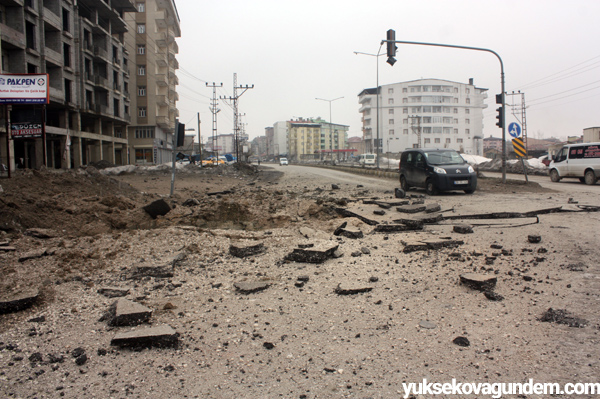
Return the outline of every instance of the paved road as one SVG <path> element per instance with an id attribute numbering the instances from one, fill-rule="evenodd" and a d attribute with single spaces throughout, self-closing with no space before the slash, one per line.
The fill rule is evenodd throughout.
<path id="1" fill-rule="evenodd" d="M 297 165 L 281 166 L 275 165 L 276 170 L 280 170 L 285 172 L 284 180 L 285 184 L 314 184 L 317 180 L 321 184 L 343 184 L 362 185 L 368 189 L 381 191 L 392 190 L 400 185 L 395 180 L 379 178 L 374 176 L 353 174 L 331 169 Z M 543 187 L 558 191 L 568 195 L 600 195 L 600 182 L 592 186 L 581 183 L 576 179 L 564 179 L 557 183 L 552 182 L 548 176 L 544 176 L 530 175 L 528 181 L 538 183 Z M 524 175 L 507 174 L 507 179 L 518 180 L 525 180 Z M 484 172 L 484 175 L 490 177 L 501 178 L 503 174 L 492 172 Z"/>
<path id="2" fill-rule="evenodd" d="M 538 183 L 543 187 L 558 191 L 567 194 L 593 194 L 600 195 L 600 182 L 592 186 L 582 183 L 577 179 L 564 179 L 557 183 L 551 181 L 549 176 L 528 175 L 529 181 Z M 507 179 L 526 181 L 524 175 L 507 174 Z M 502 177 L 502 173 L 488 172 L 483 172 L 484 176 L 500 178 Z"/>

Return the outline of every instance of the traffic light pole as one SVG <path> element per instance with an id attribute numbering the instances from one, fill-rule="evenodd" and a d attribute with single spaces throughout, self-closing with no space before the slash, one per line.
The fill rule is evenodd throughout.
<path id="1" fill-rule="evenodd" d="M 488 52 L 493 54 L 499 59 L 501 70 L 501 82 L 502 104 L 502 109 L 505 110 L 505 78 L 503 62 L 500 56 L 494 51 L 490 49 L 465 46 L 443 44 L 435 43 L 415 42 L 391 40 L 382 40 L 380 44 L 387 43 L 419 45 L 442 47 L 463 49 Z M 502 119 L 502 182 L 506 184 L 506 145 L 505 112 L 503 112 Z M 395 50 L 393 55 L 387 54 L 392 58 L 393 62 L 388 61 L 392 66 L 395 61 L 393 57 Z M 390 37 L 389 30 L 388 32 L 388 37 Z M 388 45 L 388 49 L 392 48 Z"/>

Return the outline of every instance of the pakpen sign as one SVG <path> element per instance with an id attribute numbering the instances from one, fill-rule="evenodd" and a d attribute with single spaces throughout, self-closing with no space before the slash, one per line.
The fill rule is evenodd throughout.
<path id="1" fill-rule="evenodd" d="M 48 82 L 49 78 L 47 74 L 0 74 L 0 104 L 49 104 L 49 93 Z"/>

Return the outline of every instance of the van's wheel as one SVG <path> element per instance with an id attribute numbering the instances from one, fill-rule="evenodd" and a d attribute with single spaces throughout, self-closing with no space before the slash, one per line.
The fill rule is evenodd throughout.
<path id="1" fill-rule="evenodd" d="M 552 182 L 558 182 L 562 179 L 561 178 L 559 175 L 557 170 L 556 169 L 552 169 L 550 172 L 550 177 Z"/>
<path id="2" fill-rule="evenodd" d="M 400 179 L 400 183 L 402 190 L 406 193 L 410 188 L 410 187 L 407 182 L 405 176 L 401 176 Z"/>
<path id="3" fill-rule="evenodd" d="M 436 195 L 438 192 L 438 190 L 434 183 L 432 179 L 428 179 L 426 183 L 426 193 L 429 195 Z"/>
<path id="4" fill-rule="evenodd" d="M 597 178 L 593 170 L 588 170 L 585 174 L 584 178 L 587 185 L 593 185 L 597 182 Z"/>
<path id="5" fill-rule="evenodd" d="M 473 194 L 475 190 L 471 189 L 468 189 L 463 191 L 467 194 Z"/>

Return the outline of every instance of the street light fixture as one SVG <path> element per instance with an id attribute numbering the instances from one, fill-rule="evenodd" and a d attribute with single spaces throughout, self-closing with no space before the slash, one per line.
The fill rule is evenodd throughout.
<path id="1" fill-rule="evenodd" d="M 374 54 L 354 51 L 355 55 L 365 55 L 372 56 L 376 57 L 376 147 L 375 145 L 376 151 L 376 165 L 378 169 L 380 165 L 379 154 L 379 147 L 380 135 L 379 122 L 380 118 L 379 111 L 380 106 L 379 105 L 380 90 L 379 83 L 379 75 L 378 60 L 380 56 L 385 55 L 380 53 L 383 45 L 382 42 L 379 49 L 377 54 Z"/>
<path id="2" fill-rule="evenodd" d="M 324 101 L 329 102 L 330 120 L 329 124 L 330 128 L 330 144 L 331 158 L 333 163 L 333 137 L 332 122 L 331 103 L 334 101 L 344 98 L 345 97 L 340 97 L 330 100 L 319 98 L 315 98 L 316 100 L 320 100 Z"/>

